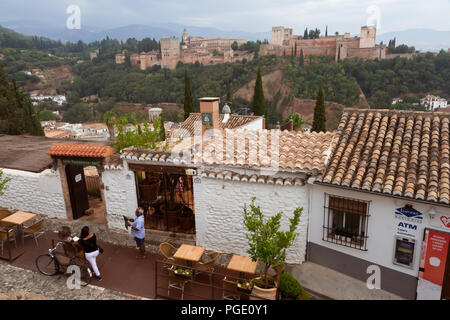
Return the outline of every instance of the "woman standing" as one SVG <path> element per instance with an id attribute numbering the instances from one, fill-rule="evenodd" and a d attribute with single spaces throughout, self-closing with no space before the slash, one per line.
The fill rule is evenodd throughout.
<path id="1" fill-rule="evenodd" d="M 96 259 L 100 252 L 99 248 L 96 242 L 96 235 L 89 232 L 89 227 L 86 226 L 81 229 L 80 240 L 79 238 L 78 242 L 84 249 L 86 259 L 90 262 L 94 272 L 97 280 L 102 280 L 100 273 L 97 266 Z"/>

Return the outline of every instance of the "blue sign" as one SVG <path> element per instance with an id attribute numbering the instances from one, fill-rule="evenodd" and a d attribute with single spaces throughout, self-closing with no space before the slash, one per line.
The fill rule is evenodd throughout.
<path id="1" fill-rule="evenodd" d="M 396 209 L 395 213 L 395 217 L 402 220 L 406 220 L 421 223 L 423 218 L 423 214 L 415 209 L 413 208 L 409 208 L 407 209 L 403 207 L 401 208 Z"/>

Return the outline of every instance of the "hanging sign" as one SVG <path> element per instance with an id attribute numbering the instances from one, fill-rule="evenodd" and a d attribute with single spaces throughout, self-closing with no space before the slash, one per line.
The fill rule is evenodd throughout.
<path id="1" fill-rule="evenodd" d="M 404 207 L 400 208 L 395 209 L 395 218 L 401 220 L 408 221 L 416 223 L 422 223 L 423 218 L 423 214 L 415 209 L 411 207 Z"/>
<path id="2" fill-rule="evenodd" d="M 201 114 L 202 118 L 202 125 L 210 125 L 211 127 L 212 123 L 212 113 L 203 113 Z"/>

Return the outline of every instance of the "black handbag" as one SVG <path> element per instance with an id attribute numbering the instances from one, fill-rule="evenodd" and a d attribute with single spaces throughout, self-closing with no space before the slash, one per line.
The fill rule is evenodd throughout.
<path id="1" fill-rule="evenodd" d="M 105 252 L 104 251 L 102 247 L 98 246 L 99 251 L 101 254 Z"/>

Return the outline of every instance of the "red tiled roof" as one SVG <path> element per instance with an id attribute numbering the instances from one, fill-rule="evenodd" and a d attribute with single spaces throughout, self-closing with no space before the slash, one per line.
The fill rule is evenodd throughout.
<path id="1" fill-rule="evenodd" d="M 374 110 L 367 111 L 348 109 L 343 114 L 337 132 L 339 140 L 329 161 L 324 174 L 320 179 L 322 183 L 414 199 L 445 204 L 450 204 L 450 169 L 449 130 L 450 114 L 435 112 L 425 112 Z"/>
<path id="2" fill-rule="evenodd" d="M 47 153 L 51 156 L 81 157 L 96 158 L 104 158 L 114 153 L 115 151 L 113 147 L 101 145 L 79 144 L 54 144 L 51 148 Z"/>

